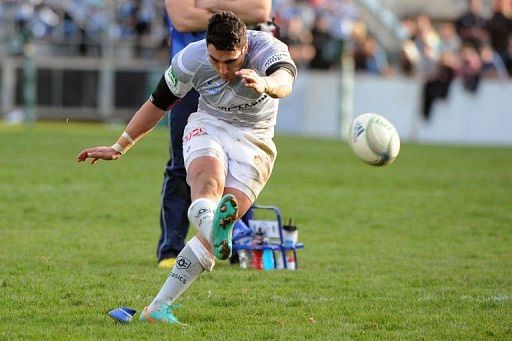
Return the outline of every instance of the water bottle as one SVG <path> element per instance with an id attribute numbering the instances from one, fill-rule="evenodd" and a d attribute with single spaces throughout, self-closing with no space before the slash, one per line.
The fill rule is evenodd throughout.
<path id="1" fill-rule="evenodd" d="M 284 244 L 287 246 L 292 246 L 294 247 L 298 240 L 298 232 L 297 227 L 296 225 L 292 225 L 292 221 L 290 220 L 288 225 L 283 225 L 283 234 Z"/>
<path id="2" fill-rule="evenodd" d="M 240 266 L 242 269 L 249 269 L 251 266 L 251 260 L 252 262 L 251 256 L 251 252 L 248 250 L 243 249 L 239 249 L 238 252 L 239 256 L 239 260 Z"/>
<path id="3" fill-rule="evenodd" d="M 274 270 L 274 255 L 272 250 L 270 249 L 265 249 L 264 248 L 262 257 L 263 269 L 266 270 Z"/>
<path id="4" fill-rule="evenodd" d="M 283 252 L 280 250 L 275 250 L 274 253 L 275 265 L 275 269 L 284 269 Z"/>
<path id="5" fill-rule="evenodd" d="M 283 233 L 284 245 L 287 250 L 285 251 L 286 257 L 286 269 L 291 270 L 296 270 L 295 247 L 296 242 L 297 244 L 298 238 L 298 231 L 296 226 L 292 224 L 292 220 L 290 219 L 288 224 L 283 226 Z"/>
<path id="6" fill-rule="evenodd" d="M 252 267 L 255 269 L 263 269 L 262 249 L 254 249 L 252 252 Z M 254 236 L 253 243 L 254 246 L 262 246 L 263 244 L 264 232 L 260 229 L 258 229 Z"/>
<path id="7" fill-rule="evenodd" d="M 296 263 L 294 250 L 287 250 L 286 253 L 286 261 L 287 265 L 286 269 L 289 270 L 296 270 Z"/>

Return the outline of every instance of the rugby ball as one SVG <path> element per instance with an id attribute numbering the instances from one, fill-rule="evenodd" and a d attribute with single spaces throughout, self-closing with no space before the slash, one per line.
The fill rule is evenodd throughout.
<path id="1" fill-rule="evenodd" d="M 350 126 L 349 135 L 349 143 L 355 155 L 361 160 L 371 165 L 378 166 L 384 166 L 393 162 L 398 156 L 400 148 L 400 139 L 397 131 L 393 124 L 379 114 L 373 113 L 365 113 L 354 118 Z"/>

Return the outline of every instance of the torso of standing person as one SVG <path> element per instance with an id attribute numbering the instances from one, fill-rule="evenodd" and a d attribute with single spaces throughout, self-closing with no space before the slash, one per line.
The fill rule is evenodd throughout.
<path id="1" fill-rule="evenodd" d="M 257 131 L 266 131 L 266 135 L 273 135 L 273 127 L 275 126 L 278 106 L 278 100 L 265 94 L 258 93 L 251 88 L 245 86 L 239 78 L 232 82 L 223 81 L 210 63 L 205 39 L 190 44 L 176 55 L 165 75 L 166 82 L 173 94 L 178 97 L 183 97 L 192 87 L 200 93 L 198 112 L 206 113 L 226 122 L 238 127 L 249 127 Z M 289 53 L 287 46 L 267 33 L 248 30 L 248 50 L 242 68 L 251 69 L 257 72 L 261 76 L 266 76 L 283 66 L 294 75 L 296 74 L 296 67 Z"/>
<path id="2" fill-rule="evenodd" d="M 171 59 L 180 51 L 188 45 L 188 44 L 204 39 L 206 33 L 205 31 L 199 32 L 181 32 L 177 30 L 173 25 L 169 18 L 166 15 L 166 20 L 168 25 L 170 36 L 170 55 Z"/>

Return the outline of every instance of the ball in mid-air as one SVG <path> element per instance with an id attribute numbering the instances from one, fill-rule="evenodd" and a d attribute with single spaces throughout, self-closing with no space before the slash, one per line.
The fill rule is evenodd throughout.
<path id="1" fill-rule="evenodd" d="M 377 166 L 384 166 L 393 162 L 399 154 L 400 146 L 400 139 L 397 131 L 393 124 L 382 116 L 374 113 L 365 113 L 354 118 L 350 126 L 349 135 L 349 143 L 356 156 L 363 161 L 369 164 Z"/>

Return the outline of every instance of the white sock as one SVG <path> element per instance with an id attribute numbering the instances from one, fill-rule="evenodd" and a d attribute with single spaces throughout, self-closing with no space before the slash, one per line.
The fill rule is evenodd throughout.
<path id="1" fill-rule="evenodd" d="M 190 206 L 188 210 L 188 216 L 189 220 L 203 236 L 207 239 L 210 244 L 212 243 L 211 230 L 214 214 L 216 203 L 208 199 L 204 198 L 200 198 L 193 201 Z"/>
<path id="2" fill-rule="evenodd" d="M 172 304 L 191 284 L 204 270 L 211 271 L 215 263 L 215 256 L 204 247 L 196 236 L 189 241 L 176 258 L 176 263 L 159 292 L 148 307 L 150 310 L 157 309 L 163 304 Z"/>

